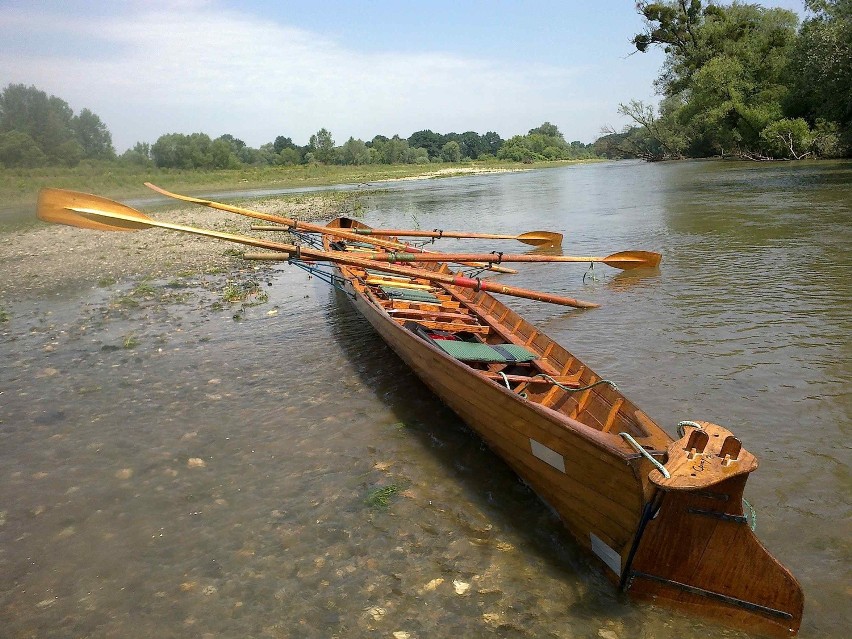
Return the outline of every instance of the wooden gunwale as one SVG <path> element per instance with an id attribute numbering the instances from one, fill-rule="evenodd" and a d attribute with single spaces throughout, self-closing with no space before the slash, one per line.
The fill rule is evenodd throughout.
<path id="1" fill-rule="evenodd" d="M 590 532 L 623 545 L 632 538 L 641 515 L 644 490 L 630 463 L 638 457 L 633 450 L 628 456 L 610 441 L 589 442 L 589 437 L 605 438 L 589 427 L 532 402 L 520 402 L 513 392 L 481 375 L 469 374 L 469 368 L 430 344 L 416 338 L 391 320 L 392 331 L 378 301 L 367 295 L 355 300 L 359 309 L 396 352 L 414 369 L 427 385 L 467 422 L 481 436 L 547 501 L 556 508 L 559 503 L 563 518 L 593 518 L 597 523 L 587 523 L 586 538 Z M 529 453 L 530 437 L 561 455 L 565 460 L 566 473 L 558 473 L 558 481 L 538 479 L 544 469 L 550 473 L 550 467 L 541 462 L 541 467 L 534 467 L 523 460 L 538 460 Z M 471 396 L 480 400 L 470 403 Z"/>
<path id="2" fill-rule="evenodd" d="M 489 311 L 483 312 L 474 301 L 466 299 L 471 293 L 470 289 L 458 289 L 442 286 L 451 295 L 460 301 L 462 305 L 481 317 L 483 321 L 492 325 L 492 329 L 505 340 L 527 346 L 542 356 L 534 363 L 541 371 L 554 377 L 568 374 L 574 366 L 578 366 L 581 373 L 578 383 L 581 387 L 598 382 L 601 378 L 569 352 L 545 335 L 539 332 L 518 315 L 518 319 L 529 328 L 530 333 L 547 340 L 546 346 L 524 343 L 501 326 L 495 324 L 496 319 Z M 613 418 L 615 420 L 620 415 L 624 421 L 634 427 L 638 426 L 645 434 L 632 433 L 646 447 L 661 453 L 672 440 L 668 435 L 647 417 L 641 421 L 630 419 L 630 415 L 639 411 L 623 394 L 607 385 L 583 392 L 582 399 L 578 400 L 566 394 L 554 409 L 573 399 L 579 406 L 567 416 L 581 422 L 585 421 L 577 419 L 583 411 L 589 408 L 588 404 L 593 396 L 602 404 L 600 413 L 587 411 L 587 418 L 599 425 L 598 432 L 606 432 L 604 427 L 613 405 L 621 399 L 621 407 Z M 538 401 L 545 406 L 556 400 L 561 390 L 554 386 L 547 397 Z M 492 308 L 503 304 L 483 292 L 472 293 L 488 299 Z M 561 367 L 559 359 L 551 355 L 554 349 L 565 363 Z M 508 318 L 512 317 L 513 311 L 506 309 Z M 544 357 L 544 350 L 548 350 L 548 358 Z"/>

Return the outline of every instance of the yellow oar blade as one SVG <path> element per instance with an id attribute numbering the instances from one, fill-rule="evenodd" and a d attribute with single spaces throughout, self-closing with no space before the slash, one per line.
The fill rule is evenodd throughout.
<path id="1" fill-rule="evenodd" d="M 45 222 L 61 224 L 94 230 L 129 231 L 149 228 L 150 225 L 139 225 L 151 219 L 128 206 L 100 196 L 57 188 L 43 188 L 39 194 L 37 209 L 37 217 Z M 88 209 L 118 214 L 130 219 L 119 218 L 120 222 L 112 223 L 102 216 L 92 216 L 84 213 Z M 135 225 L 131 224 L 133 220 L 137 221 Z"/>
<path id="2" fill-rule="evenodd" d="M 519 235 L 514 238 L 525 244 L 536 246 L 557 246 L 561 245 L 563 239 L 563 235 L 558 233 L 546 231 L 531 231 Z"/>
<path id="3" fill-rule="evenodd" d="M 654 268 L 660 265 L 662 257 L 660 253 L 645 251 L 623 251 L 608 256 L 600 261 L 612 267 L 627 270 L 642 268 Z"/>

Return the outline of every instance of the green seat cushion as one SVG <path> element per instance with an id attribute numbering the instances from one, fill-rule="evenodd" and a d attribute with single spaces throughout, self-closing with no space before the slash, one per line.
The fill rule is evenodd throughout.
<path id="1" fill-rule="evenodd" d="M 435 344 L 448 354 L 460 360 L 477 362 L 494 363 L 528 362 L 538 358 L 536 354 L 521 346 L 512 344 L 496 345 L 491 345 L 483 343 L 474 343 L 452 340 L 436 340 Z"/>
<path id="2" fill-rule="evenodd" d="M 415 302 L 440 303 L 439 298 L 427 291 L 416 289 L 410 289 L 396 288 L 388 286 L 380 286 L 385 295 L 389 298 Z"/>

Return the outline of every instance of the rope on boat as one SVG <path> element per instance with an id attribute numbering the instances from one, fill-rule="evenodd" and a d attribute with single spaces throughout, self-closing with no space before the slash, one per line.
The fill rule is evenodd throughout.
<path id="1" fill-rule="evenodd" d="M 562 384 L 549 375 L 544 373 L 539 373 L 532 377 L 543 377 L 561 389 L 567 392 L 575 392 L 588 390 L 596 386 L 603 384 L 607 384 L 617 391 L 619 390 L 616 384 L 610 380 L 602 379 L 595 382 L 589 385 L 581 387 L 570 387 Z"/>
<path id="2" fill-rule="evenodd" d="M 691 426 L 699 430 L 703 430 L 701 425 L 694 421 L 688 420 L 684 420 L 677 423 L 677 432 L 680 438 L 685 436 L 684 426 Z"/>
<path id="3" fill-rule="evenodd" d="M 506 374 L 501 371 L 497 371 L 502 377 L 504 381 L 506 388 L 511 391 L 512 390 L 507 376 L 506 375 Z"/>
<path id="4" fill-rule="evenodd" d="M 742 500 L 743 507 L 746 519 L 749 523 L 749 526 L 753 532 L 756 530 L 756 511 L 748 501 L 743 497 Z"/>
<path id="5" fill-rule="evenodd" d="M 345 287 L 345 280 L 341 277 L 328 270 L 322 268 L 331 269 L 334 267 L 315 264 L 310 264 L 292 258 L 287 262 L 307 272 L 311 275 L 337 289 L 354 299 L 356 298 L 355 294 L 349 291 Z"/>
<path id="6" fill-rule="evenodd" d="M 629 433 L 623 432 L 619 433 L 634 449 L 651 462 L 662 475 L 667 479 L 671 477 L 669 471 L 633 438 Z"/>

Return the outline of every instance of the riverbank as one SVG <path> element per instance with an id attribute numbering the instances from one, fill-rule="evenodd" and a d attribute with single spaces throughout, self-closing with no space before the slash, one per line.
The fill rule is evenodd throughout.
<path id="1" fill-rule="evenodd" d="M 402 164 L 392 165 L 377 164 L 352 166 L 320 165 L 245 167 L 240 169 L 211 171 L 146 168 L 115 163 L 90 163 L 71 168 L 54 167 L 41 169 L 0 169 L 0 210 L 35 205 L 38 191 L 45 187 L 64 188 L 98 194 L 117 199 L 151 196 L 151 191 L 144 187 L 144 182 L 152 182 L 170 190 L 194 194 L 226 191 L 267 189 L 272 190 L 308 188 L 346 184 L 372 184 L 407 179 L 431 179 L 466 175 L 511 172 L 557 167 L 591 160 L 542 162 L 532 164 L 498 161 L 476 161 L 461 163 Z"/>
<path id="2" fill-rule="evenodd" d="M 31 228 L 0 232 L 0 267 L 6 275 L 0 282 L 0 313 L 14 301 L 45 299 L 64 291 L 109 286 L 121 280 L 186 280 L 199 275 L 221 275 L 244 271 L 255 272 L 270 268 L 270 263 L 249 263 L 242 259 L 243 247 L 234 244 L 158 229 L 127 233 L 84 230 L 67 226 L 39 223 Z M 269 197 L 251 202 L 252 209 L 302 220 L 321 220 L 352 212 L 353 195 L 340 193 Z M 158 219 L 174 223 L 283 241 L 287 237 L 277 232 L 258 233 L 250 230 L 253 219 L 203 207 L 182 205 L 159 210 L 153 215 Z"/>

